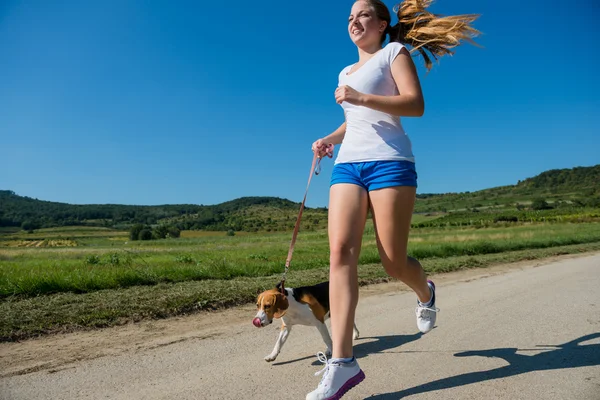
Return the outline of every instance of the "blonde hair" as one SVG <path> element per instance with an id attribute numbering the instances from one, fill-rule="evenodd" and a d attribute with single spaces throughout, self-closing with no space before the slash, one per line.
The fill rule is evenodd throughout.
<path id="1" fill-rule="evenodd" d="M 391 26 L 391 17 L 388 7 L 380 0 L 355 0 L 359 1 L 366 1 L 371 7 L 379 19 L 386 21 L 388 25 L 381 38 L 381 43 L 385 42 L 386 34 L 390 36 L 390 42 L 398 42 L 412 46 L 411 53 L 418 51 L 423 57 L 427 70 L 432 69 L 432 58 L 437 61 L 439 57 L 455 54 L 453 49 L 465 41 L 477 46 L 479 45 L 472 39 L 482 33 L 470 25 L 480 16 L 476 14 L 468 14 L 449 16 L 442 16 L 434 14 L 427 10 L 434 0 L 404 0 L 393 9 L 398 18 L 398 24 Z"/>

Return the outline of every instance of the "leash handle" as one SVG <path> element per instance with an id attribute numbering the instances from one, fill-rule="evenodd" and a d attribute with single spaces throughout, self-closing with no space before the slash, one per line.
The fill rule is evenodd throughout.
<path id="1" fill-rule="evenodd" d="M 325 150 L 325 155 L 331 158 L 333 157 L 334 145 L 332 144 L 327 144 Z M 315 171 L 315 175 L 319 175 L 321 171 L 321 166 L 320 168 L 321 159 L 324 157 L 319 157 Z"/>
<path id="2" fill-rule="evenodd" d="M 282 288 L 286 279 L 287 273 L 288 273 L 295 245 L 305 204 L 309 188 L 314 173 L 317 176 L 321 171 L 320 164 L 322 157 L 319 156 L 317 152 L 314 152 L 311 168 L 306 188 L 294 229 L 285 265 L 285 269 L 282 277 L 281 284 Z M 327 144 L 325 155 L 332 159 L 333 156 L 334 144 Z"/>

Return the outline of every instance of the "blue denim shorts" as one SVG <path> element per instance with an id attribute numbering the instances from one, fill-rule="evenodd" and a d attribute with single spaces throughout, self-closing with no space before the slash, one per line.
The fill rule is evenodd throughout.
<path id="1" fill-rule="evenodd" d="M 354 184 L 363 187 L 365 190 L 370 191 L 389 187 L 404 186 L 408 186 L 417 187 L 417 176 L 415 163 L 408 161 L 401 160 L 399 161 L 382 161 L 343 163 L 336 164 L 333 168 L 330 185 L 345 183 Z"/>

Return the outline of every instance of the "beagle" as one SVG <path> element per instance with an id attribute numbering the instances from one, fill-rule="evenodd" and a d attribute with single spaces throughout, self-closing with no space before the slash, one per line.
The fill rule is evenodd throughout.
<path id="1" fill-rule="evenodd" d="M 259 328 L 271 324 L 274 318 L 281 319 L 282 323 L 281 329 L 273 351 L 263 359 L 269 363 L 276 359 L 288 337 L 293 325 L 316 326 L 326 346 L 326 355 L 331 356 L 332 341 L 325 323 L 329 316 L 329 281 L 314 285 L 295 288 L 282 288 L 281 282 L 275 288 L 260 293 L 257 298 L 257 313 L 253 321 L 253 325 Z M 358 340 L 359 332 L 354 323 L 353 338 Z"/>

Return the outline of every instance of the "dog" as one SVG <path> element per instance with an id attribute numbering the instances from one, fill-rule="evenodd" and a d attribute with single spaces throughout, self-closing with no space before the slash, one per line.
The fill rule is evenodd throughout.
<path id="1" fill-rule="evenodd" d="M 268 362 L 274 361 L 279 354 L 291 331 L 293 325 L 315 326 L 319 332 L 326 346 L 325 356 L 331 357 L 332 341 L 325 323 L 329 316 L 329 281 L 310 286 L 306 286 L 294 288 L 286 288 L 280 282 L 275 288 L 260 293 L 257 298 L 257 312 L 252 324 L 258 328 L 270 325 L 274 318 L 281 319 L 282 324 L 280 332 L 272 352 L 263 359 Z M 359 338 L 359 331 L 354 323 L 353 336 L 355 340 Z"/>

